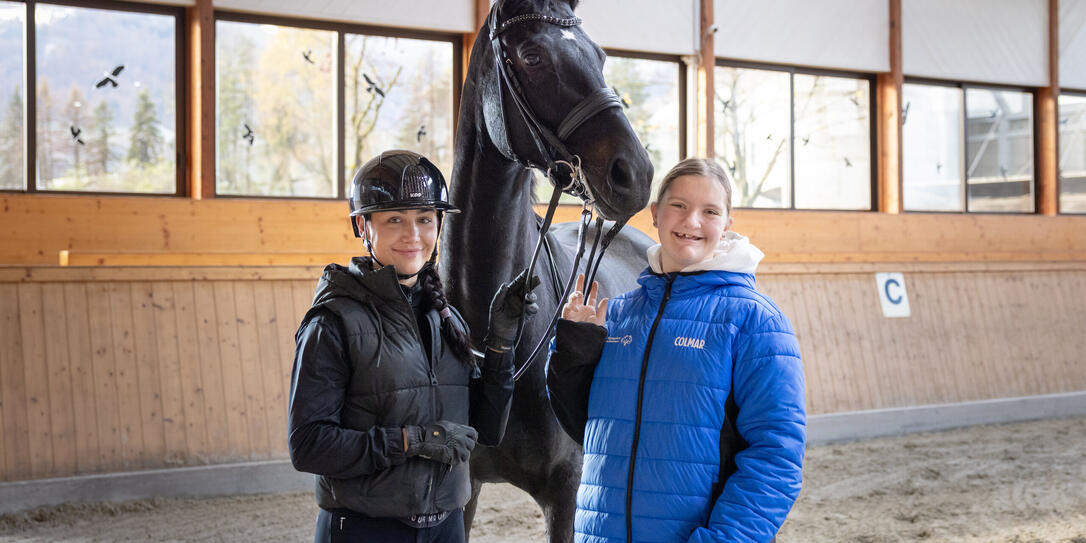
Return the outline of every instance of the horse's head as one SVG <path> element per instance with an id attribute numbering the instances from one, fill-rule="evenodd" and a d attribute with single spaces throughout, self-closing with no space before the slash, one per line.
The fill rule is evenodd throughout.
<path id="1" fill-rule="evenodd" d="M 559 156 L 545 157 L 528 126 L 536 121 L 561 143 L 542 138 L 544 150 L 553 151 L 559 146 L 580 158 L 586 180 L 596 200 L 597 210 L 608 219 L 627 218 L 643 208 L 648 201 L 653 168 L 648 155 L 621 109 L 608 97 L 609 91 L 602 72 L 606 55 L 583 31 L 573 15 L 577 0 L 499 0 L 479 38 L 486 48 L 486 74 L 481 74 L 485 122 L 492 139 L 506 157 L 544 166 Z M 535 121 L 528 118 L 519 110 L 514 93 L 518 93 Z M 504 58 L 507 79 L 503 80 L 495 58 Z"/>

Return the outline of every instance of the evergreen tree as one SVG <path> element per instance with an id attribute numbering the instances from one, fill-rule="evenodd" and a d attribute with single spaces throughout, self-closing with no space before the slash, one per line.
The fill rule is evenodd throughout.
<path id="1" fill-rule="evenodd" d="M 23 180 L 25 175 L 24 167 L 23 102 L 20 90 L 17 85 L 0 121 L 0 187 L 10 189 L 18 189 L 24 186 Z"/>
<path id="2" fill-rule="evenodd" d="M 88 172 L 93 175 L 104 175 L 110 173 L 110 164 L 114 158 L 110 145 L 110 141 L 114 133 L 112 126 L 113 118 L 113 110 L 105 100 L 100 100 L 94 109 L 92 117 L 92 133 L 87 143 L 88 151 L 87 163 Z"/>
<path id="3" fill-rule="evenodd" d="M 38 178 L 42 181 L 41 188 L 48 188 L 55 176 L 54 152 L 56 148 L 56 138 L 54 106 L 49 83 L 47 78 L 42 77 L 37 86 L 37 134 L 36 149 L 38 172 Z"/>
<path id="4" fill-rule="evenodd" d="M 144 167 L 152 164 L 159 159 L 163 144 L 163 140 L 155 110 L 155 105 L 151 100 L 148 92 L 145 90 L 140 92 L 131 131 L 129 149 L 127 159 L 133 161 Z"/>

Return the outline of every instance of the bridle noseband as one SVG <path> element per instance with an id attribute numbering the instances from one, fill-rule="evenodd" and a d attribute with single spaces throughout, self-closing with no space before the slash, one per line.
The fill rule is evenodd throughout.
<path id="1" fill-rule="evenodd" d="M 595 198 L 582 170 L 580 157 L 571 153 L 563 142 L 579 127 L 595 115 L 612 108 L 621 108 L 621 101 L 612 89 L 606 87 L 595 90 L 583 99 L 568 112 L 557 128 L 557 134 L 541 122 L 528 102 L 517 77 L 512 71 L 513 62 L 506 53 L 500 35 L 514 25 L 530 22 L 539 22 L 567 28 L 581 25 L 581 19 L 576 17 L 563 18 L 535 13 L 523 14 L 500 21 L 500 0 L 492 8 L 488 17 L 489 36 L 498 78 L 498 108 L 510 159 L 527 168 L 542 170 L 554 187 L 546 215 L 540 226 L 539 237 L 526 275 L 531 279 L 562 191 L 576 196 L 583 201 L 578 237 L 578 248 L 568 277 L 561 289 L 556 280 L 554 286 L 558 295 L 556 310 L 547 329 L 525 362 L 516 372 L 514 378 L 518 380 L 531 365 L 551 334 L 561 314 L 561 310 L 570 293 L 585 247 L 585 234 L 594 214 Z M 504 107 L 503 88 L 508 91 L 545 165 L 538 165 L 518 156 L 513 149 Z M 624 225 L 627 219 L 617 221 L 602 239 L 603 218 L 598 216 L 596 235 L 585 270 L 585 297 L 590 293 L 592 283 L 607 246 Z M 524 322 L 523 314 L 518 329 L 516 343 L 518 347 L 522 335 Z M 557 176 L 568 170 L 568 182 L 559 183 Z"/>

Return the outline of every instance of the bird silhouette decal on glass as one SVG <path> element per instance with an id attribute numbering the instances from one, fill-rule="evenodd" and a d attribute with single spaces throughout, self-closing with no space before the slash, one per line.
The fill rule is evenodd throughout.
<path id="1" fill-rule="evenodd" d="M 101 88 L 109 85 L 113 88 L 119 87 L 116 79 L 126 67 L 123 65 L 117 65 L 111 72 L 107 72 L 104 78 L 100 80 L 96 83 L 95 88 Z"/>
<path id="2" fill-rule="evenodd" d="M 248 141 L 248 143 L 251 147 L 253 144 L 255 139 L 255 135 L 253 131 L 248 124 L 243 124 L 246 132 L 243 134 L 242 138 Z"/>
<path id="3" fill-rule="evenodd" d="M 80 137 L 82 130 L 78 128 L 73 125 L 70 125 L 70 131 L 73 141 L 74 141 L 81 145 L 85 144 L 83 140 Z"/>
<path id="4" fill-rule="evenodd" d="M 937 174 L 941 174 L 941 170 L 943 166 L 944 165 L 940 162 L 937 162 L 936 165 L 936 170 Z"/>
<path id="5" fill-rule="evenodd" d="M 911 101 L 905 104 L 905 106 L 902 111 L 902 124 L 904 124 L 907 120 L 910 107 L 911 103 Z"/>
<path id="6" fill-rule="evenodd" d="M 810 135 L 806 137 L 802 138 L 802 143 L 804 146 L 808 145 L 810 139 Z"/>
<path id="7" fill-rule="evenodd" d="M 368 86 L 367 87 L 366 92 L 375 93 L 383 98 L 385 97 L 385 93 L 367 74 L 363 73 L 363 76 Z"/>
<path id="8" fill-rule="evenodd" d="M 311 48 L 306 50 L 301 53 L 304 59 L 304 60 L 311 64 L 316 64 L 314 60 L 311 58 L 312 52 Z"/>
<path id="9" fill-rule="evenodd" d="M 416 136 L 416 140 L 417 142 L 421 142 L 422 137 L 426 135 L 427 135 L 426 126 L 425 124 L 422 124 L 417 131 Z"/>
<path id="10" fill-rule="evenodd" d="M 844 157 L 845 166 L 848 167 L 853 167 L 853 165 L 849 159 L 848 157 Z"/>

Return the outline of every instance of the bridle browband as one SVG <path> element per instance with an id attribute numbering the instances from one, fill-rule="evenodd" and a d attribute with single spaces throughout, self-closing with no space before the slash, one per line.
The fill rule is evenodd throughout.
<path id="1" fill-rule="evenodd" d="M 498 0 L 492 8 L 488 17 L 489 36 L 498 78 L 497 101 L 509 158 L 527 168 L 542 170 L 554 187 L 545 216 L 540 225 L 539 237 L 527 271 L 527 277 L 531 279 L 562 191 L 577 196 L 583 203 L 578 234 L 578 247 L 568 278 L 561 287 L 556 282 L 557 307 L 544 334 L 524 363 L 515 373 L 514 379 L 518 380 L 531 365 L 551 334 L 561 314 L 562 307 L 569 295 L 585 248 L 585 234 L 594 214 L 595 198 L 584 176 L 580 157 L 571 153 L 563 142 L 578 128 L 595 115 L 612 108 L 621 108 L 621 101 L 612 89 L 606 87 L 595 90 L 583 99 L 568 112 L 557 128 L 557 134 L 542 123 L 527 100 L 502 43 L 501 34 L 517 24 L 533 22 L 544 23 L 567 28 L 581 25 L 581 19 L 576 17 L 563 18 L 535 13 L 523 14 L 501 21 L 500 8 L 502 1 Z M 513 149 L 505 113 L 503 88 L 508 91 L 544 164 L 540 166 L 518 156 Z M 603 220 L 601 216 L 597 221 L 597 231 L 590 255 L 585 267 L 585 297 L 591 292 L 591 285 L 607 246 L 625 224 L 627 219 L 617 221 L 601 239 Z M 524 323 L 523 314 L 516 334 L 516 346 L 520 343 Z M 568 181 L 560 183 L 557 177 L 563 169 L 568 172 Z"/>

